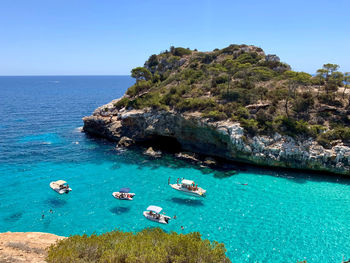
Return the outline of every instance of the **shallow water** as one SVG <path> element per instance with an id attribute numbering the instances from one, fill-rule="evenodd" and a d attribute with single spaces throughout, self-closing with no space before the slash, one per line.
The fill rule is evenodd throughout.
<path id="1" fill-rule="evenodd" d="M 204 237 L 224 243 L 233 262 L 294 262 L 305 259 L 309 262 L 341 262 L 342 256 L 350 257 L 350 202 L 349 188 L 350 180 L 345 178 L 251 168 L 230 177 L 220 176 L 220 172 L 206 169 L 177 160 L 170 155 L 165 155 L 159 160 L 152 160 L 146 157 L 138 150 L 118 152 L 114 149 L 114 144 L 89 137 L 79 131 L 82 124 L 81 117 L 91 114 L 95 108 L 123 94 L 133 81 L 128 77 L 0 77 L 0 182 L 2 186 L 0 193 L 0 231 L 42 231 L 61 235 L 101 233 L 117 228 L 128 231 L 135 231 L 148 227 L 160 226 L 167 231 L 184 232 L 199 231 Z M 193 198 L 172 190 L 167 184 L 169 176 L 174 182 L 179 176 L 191 179 L 207 190 L 207 198 Z M 150 204 L 163 207 L 165 214 L 178 217 L 165 226 L 146 220 L 141 213 Z M 49 188 L 49 181 L 65 179 L 74 190 L 68 195 L 58 195 Z M 130 187 L 136 194 L 134 201 L 118 201 L 110 194 L 122 187 Z"/>

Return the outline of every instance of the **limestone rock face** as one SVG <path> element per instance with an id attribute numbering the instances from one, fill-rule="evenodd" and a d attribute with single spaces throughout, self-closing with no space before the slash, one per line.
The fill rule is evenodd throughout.
<path id="1" fill-rule="evenodd" d="M 298 141 L 288 136 L 283 136 L 277 133 L 272 136 L 263 136 L 259 135 L 252 137 L 245 133 L 239 123 L 228 121 L 221 121 L 213 122 L 195 113 L 181 113 L 170 111 L 145 109 L 141 110 L 117 110 L 113 108 L 114 101 L 95 110 L 92 116 L 83 118 L 84 122 L 84 131 L 89 134 L 106 138 L 117 142 L 124 136 L 138 142 L 154 139 L 158 136 L 174 138 L 181 144 L 182 149 L 186 151 L 225 158 L 231 160 L 261 165 L 322 171 L 350 175 L 350 148 L 340 143 L 335 145 L 330 149 L 325 149 L 311 138 L 305 141 Z"/>

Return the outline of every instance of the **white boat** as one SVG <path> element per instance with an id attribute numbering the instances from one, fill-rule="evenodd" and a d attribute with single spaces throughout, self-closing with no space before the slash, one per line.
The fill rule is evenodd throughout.
<path id="1" fill-rule="evenodd" d="M 184 178 L 181 182 L 181 185 L 180 183 L 172 184 L 168 184 L 174 189 L 190 195 L 204 197 L 207 191 L 202 188 L 195 185 L 194 181 L 185 179 Z"/>
<path id="2" fill-rule="evenodd" d="M 68 194 L 72 190 L 69 186 L 66 181 L 62 180 L 57 180 L 59 181 L 54 181 L 50 183 L 50 187 L 55 191 L 60 194 L 64 194 L 64 193 Z"/>
<path id="3" fill-rule="evenodd" d="M 162 209 L 161 207 L 150 205 L 147 209 L 147 211 L 144 211 L 143 214 L 146 218 L 152 221 L 164 224 L 168 224 L 170 219 L 172 219 L 168 216 L 166 216 L 159 213 L 163 210 Z"/>
<path id="4" fill-rule="evenodd" d="M 113 192 L 112 194 L 116 199 L 123 200 L 133 200 L 133 198 L 135 195 L 135 193 L 129 193 L 130 189 L 128 188 L 123 188 L 118 192 Z"/>

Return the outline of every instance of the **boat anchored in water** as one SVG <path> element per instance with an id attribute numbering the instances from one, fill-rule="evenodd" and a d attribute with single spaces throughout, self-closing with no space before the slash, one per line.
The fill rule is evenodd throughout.
<path id="1" fill-rule="evenodd" d="M 135 193 L 130 193 L 130 188 L 121 188 L 119 192 L 113 192 L 112 194 L 116 199 L 123 200 L 133 200 L 133 198 L 135 195 Z"/>
<path id="2" fill-rule="evenodd" d="M 191 180 L 183 179 L 180 184 L 179 182 L 179 178 L 176 184 L 168 184 L 174 189 L 180 191 L 184 193 L 189 194 L 195 196 L 199 196 L 204 197 L 206 192 L 206 190 L 205 190 L 194 183 L 195 182 Z"/>
<path id="3" fill-rule="evenodd" d="M 66 181 L 62 180 L 57 180 L 59 181 L 54 181 L 50 183 L 50 187 L 55 191 L 60 194 L 67 194 L 72 190 L 69 186 Z"/>
<path id="4" fill-rule="evenodd" d="M 168 224 L 170 219 L 172 219 L 168 216 L 160 214 L 161 210 L 162 212 L 162 208 L 157 206 L 152 205 L 147 208 L 147 211 L 144 211 L 143 214 L 146 218 L 152 221 L 164 224 Z"/>

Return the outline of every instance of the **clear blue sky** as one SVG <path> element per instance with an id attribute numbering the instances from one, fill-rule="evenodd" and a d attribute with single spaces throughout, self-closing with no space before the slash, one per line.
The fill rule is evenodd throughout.
<path id="1" fill-rule="evenodd" d="M 151 54 L 160 52 L 172 46 L 181 46 L 206 51 L 224 47 L 230 44 L 251 44 L 259 46 L 264 49 L 266 53 L 277 54 L 281 60 L 290 64 L 294 70 L 313 73 L 325 63 L 335 63 L 340 65 L 343 72 L 350 71 L 350 0 L 296 0 L 292 1 L 274 0 L 227 1 L 221 0 L 182 1 L 153 0 L 127 1 L 109 0 L 1 0 L 0 7 L 0 75 L 127 75 L 133 67 L 142 65 Z"/>

